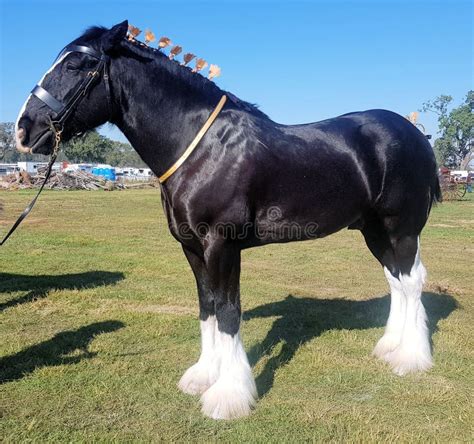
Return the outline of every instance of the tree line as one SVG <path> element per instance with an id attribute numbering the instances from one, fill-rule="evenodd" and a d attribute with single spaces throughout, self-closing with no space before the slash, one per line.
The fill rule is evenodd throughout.
<path id="1" fill-rule="evenodd" d="M 438 164 L 453 168 L 466 169 L 470 161 L 474 159 L 474 91 L 470 89 L 460 105 L 456 107 L 452 107 L 453 98 L 448 95 L 441 95 L 434 99 L 424 103 L 421 109 L 422 112 L 432 112 L 438 115 L 438 133 L 439 137 L 434 141 L 434 149 Z"/>
<path id="2" fill-rule="evenodd" d="M 438 136 L 435 140 L 433 147 L 439 164 L 452 168 L 467 168 L 468 163 L 474 158 L 474 91 L 470 90 L 457 108 L 452 106 L 453 98 L 448 95 L 441 95 L 434 99 L 424 103 L 420 111 L 425 112 L 432 112 L 438 115 Z M 146 165 L 139 156 L 128 143 L 113 141 L 94 130 L 63 144 L 58 160 L 67 160 L 73 163 L 105 163 L 115 166 L 145 167 Z M 38 155 L 26 155 L 17 152 L 15 148 L 13 123 L 0 123 L 0 162 L 12 163 L 24 160 L 44 161 L 44 156 Z M 3 160 L 1 157 L 3 151 Z"/>

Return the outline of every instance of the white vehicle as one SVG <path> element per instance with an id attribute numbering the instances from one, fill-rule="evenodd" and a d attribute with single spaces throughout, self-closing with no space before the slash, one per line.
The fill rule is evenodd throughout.
<path id="1" fill-rule="evenodd" d="M 44 168 L 49 164 L 45 162 L 21 161 L 17 163 L 18 166 L 20 171 L 24 171 L 30 174 L 35 175 L 39 169 Z M 53 171 L 60 171 L 61 169 L 61 163 L 56 161 L 53 165 Z"/>
<path id="2" fill-rule="evenodd" d="M 147 168 L 121 167 L 123 168 L 116 168 L 116 177 L 125 180 L 139 180 L 137 181 L 150 180 L 153 175 L 151 169 Z"/>
<path id="3" fill-rule="evenodd" d="M 468 176 L 469 172 L 466 170 L 455 170 L 450 172 L 450 176 L 457 182 L 465 182 Z"/>
<path id="4" fill-rule="evenodd" d="M 4 176 L 15 173 L 20 171 L 20 169 L 16 163 L 0 163 L 0 176 Z"/>
<path id="5" fill-rule="evenodd" d="M 85 171 L 90 173 L 91 170 L 93 166 L 92 164 L 82 163 L 80 164 L 69 164 L 62 170 L 65 172 Z"/>

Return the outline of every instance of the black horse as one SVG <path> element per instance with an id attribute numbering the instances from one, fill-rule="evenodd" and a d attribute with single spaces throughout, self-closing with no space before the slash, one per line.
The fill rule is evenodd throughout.
<path id="1" fill-rule="evenodd" d="M 203 413 L 213 418 L 235 418 L 249 414 L 257 395 L 253 377 L 239 334 L 241 311 L 239 297 L 240 257 L 242 249 L 272 243 L 323 237 L 346 227 L 361 231 L 370 250 L 382 265 L 391 289 L 391 308 L 385 333 L 374 350 L 375 355 L 386 360 L 397 374 L 429 369 L 432 364 L 425 311 L 420 299 L 425 270 L 420 261 L 419 237 L 434 201 L 440 198 L 436 164 L 431 146 L 422 133 L 403 117 L 385 110 L 357 112 L 315 123 L 289 126 L 275 123 L 255 107 L 218 88 L 215 84 L 163 54 L 127 37 L 127 21 L 109 29 L 93 27 L 66 47 L 20 111 L 16 125 L 17 149 L 46 154 L 53 152 L 57 135 L 64 140 L 109 121 L 117 125 L 150 168 L 160 177 L 178 160 L 224 95 L 228 98 L 224 107 L 197 147 L 181 166 L 161 185 L 162 200 L 172 235 L 180 242 L 196 278 L 200 307 L 202 346 L 200 359 L 181 378 L 179 386 L 185 393 L 202 394 Z"/>

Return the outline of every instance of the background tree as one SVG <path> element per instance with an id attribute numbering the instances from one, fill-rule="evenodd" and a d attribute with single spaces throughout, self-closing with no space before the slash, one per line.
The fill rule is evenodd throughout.
<path id="1" fill-rule="evenodd" d="M 6 154 L 14 150 L 15 146 L 14 135 L 14 124 L 10 122 L 0 123 L 0 155 L 4 160 Z"/>
<path id="2" fill-rule="evenodd" d="M 113 141 L 113 149 L 107 154 L 106 161 L 109 165 L 120 167 L 130 167 L 143 168 L 147 166 L 130 144 L 116 141 Z"/>
<path id="3" fill-rule="evenodd" d="M 438 163 L 446 166 L 452 168 L 466 167 L 473 155 L 474 143 L 474 91 L 470 90 L 467 94 L 463 102 L 460 106 L 449 110 L 449 106 L 453 100 L 451 96 L 442 95 L 431 101 L 425 102 L 422 107 L 423 112 L 431 111 L 438 115 L 438 124 L 440 137 L 434 141 L 434 149 L 437 157 Z"/>
<path id="4" fill-rule="evenodd" d="M 61 149 L 69 161 L 73 163 L 105 163 L 108 155 L 113 149 L 113 141 L 93 130 L 86 133 L 80 137 L 76 137 L 63 144 Z"/>

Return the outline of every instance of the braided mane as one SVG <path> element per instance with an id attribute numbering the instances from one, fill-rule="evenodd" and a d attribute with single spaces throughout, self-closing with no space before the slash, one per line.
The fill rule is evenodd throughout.
<path id="1" fill-rule="evenodd" d="M 257 105 L 242 100 L 233 94 L 220 88 L 212 81 L 197 73 L 193 73 L 189 67 L 181 65 L 177 60 L 170 60 L 166 53 L 162 50 L 149 46 L 137 40 L 132 40 L 124 39 L 123 46 L 138 55 L 156 60 L 173 74 L 185 79 L 188 84 L 199 89 L 207 91 L 212 94 L 226 94 L 231 101 L 239 108 L 258 117 L 268 119 L 267 115 L 258 109 Z M 85 44 L 101 38 L 109 29 L 101 26 L 91 26 L 82 35 L 73 42 L 75 44 Z"/>

